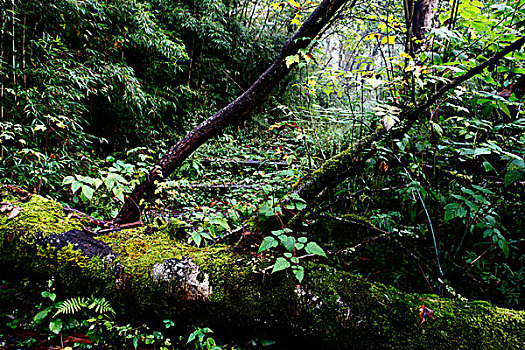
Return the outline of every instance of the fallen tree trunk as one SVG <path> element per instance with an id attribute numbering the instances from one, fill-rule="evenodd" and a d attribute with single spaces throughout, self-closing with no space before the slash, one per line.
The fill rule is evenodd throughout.
<path id="1" fill-rule="evenodd" d="M 525 312 L 495 307 L 485 302 L 469 302 L 445 299 L 432 295 L 407 294 L 381 284 L 368 282 L 362 278 L 333 268 L 320 261 L 303 263 L 306 271 L 304 282 L 300 285 L 292 274 L 286 271 L 270 274 L 267 268 L 275 258 L 237 254 L 231 246 L 216 245 L 200 249 L 169 238 L 181 227 L 175 222 L 154 228 L 124 230 L 95 238 L 82 231 L 87 222 L 65 213 L 60 204 L 35 195 L 29 201 L 16 203 L 21 211 L 9 220 L 6 212 L 0 215 L 0 264 L 11 272 L 39 274 L 53 277 L 58 285 L 74 294 L 104 296 L 126 309 L 173 320 L 177 324 L 202 322 L 212 327 L 247 332 L 272 339 L 280 338 L 321 348 L 360 349 L 366 348 L 427 349 L 517 349 L 525 347 Z M 15 203 L 19 197 L 2 189 L 1 202 Z"/>

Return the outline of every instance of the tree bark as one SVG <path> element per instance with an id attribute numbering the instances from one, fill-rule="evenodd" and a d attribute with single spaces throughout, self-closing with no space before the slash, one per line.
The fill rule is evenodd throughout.
<path id="1" fill-rule="evenodd" d="M 414 7 L 414 11 L 412 19 L 412 33 L 416 40 L 414 43 L 414 51 L 417 52 L 421 47 L 422 43 L 425 38 L 426 34 L 432 26 L 432 20 L 434 16 L 435 11 L 438 5 L 438 0 L 418 0 Z"/>
<path id="2" fill-rule="evenodd" d="M 16 204 L 22 209 L 18 216 L 8 220 L 7 213 L 0 214 L 0 270 L 3 276 L 9 273 L 53 278 L 59 291 L 75 296 L 104 296 L 123 311 L 136 316 L 173 320 L 181 329 L 188 324 L 205 324 L 223 336 L 229 332 L 238 340 L 240 334 L 291 343 L 290 348 L 370 349 L 375 348 L 418 349 L 517 349 L 525 347 L 525 312 L 495 307 L 486 302 L 451 300 L 432 295 L 408 294 L 378 283 L 371 283 L 362 278 L 326 265 L 321 261 L 300 262 L 306 268 L 303 283 L 298 283 L 293 274 L 287 270 L 272 274 L 269 269 L 275 258 L 237 253 L 229 246 L 215 245 L 199 249 L 169 238 L 175 228 L 169 225 L 162 226 L 154 233 L 143 228 L 117 232 L 102 236 L 104 242 L 82 232 L 82 220 L 66 215 L 60 204 L 35 195 L 29 201 Z M 1 192 L 2 201 L 18 201 L 18 195 Z"/>
<path id="3" fill-rule="evenodd" d="M 320 4 L 292 37 L 288 39 L 274 63 L 265 71 L 251 87 L 234 101 L 198 126 L 172 147 L 155 166 L 144 181 L 136 187 L 126 200 L 118 215 L 114 218 L 113 223 L 118 224 L 131 221 L 137 221 L 140 216 L 140 203 L 146 193 L 151 192 L 155 187 L 155 181 L 168 177 L 181 163 L 206 141 L 219 134 L 227 127 L 249 119 L 252 111 L 266 100 L 272 90 L 291 70 L 293 66 L 287 66 L 285 60 L 288 56 L 297 54 L 299 49 L 306 48 L 347 0 L 323 0 Z"/>

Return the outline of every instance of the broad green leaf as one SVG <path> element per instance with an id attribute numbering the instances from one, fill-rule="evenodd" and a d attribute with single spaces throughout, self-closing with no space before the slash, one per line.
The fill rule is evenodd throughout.
<path id="1" fill-rule="evenodd" d="M 51 311 L 51 309 L 50 308 L 46 308 L 38 313 L 34 316 L 33 321 L 38 324 L 40 324 L 43 320 Z"/>
<path id="2" fill-rule="evenodd" d="M 516 166 L 516 167 L 521 169 L 524 170 L 525 170 L 525 162 L 521 159 L 515 159 L 512 161 L 512 165 Z"/>
<path id="3" fill-rule="evenodd" d="M 265 217 L 270 217 L 275 215 L 275 211 L 273 207 L 267 202 L 265 202 L 260 208 L 259 210 L 259 214 Z"/>
<path id="4" fill-rule="evenodd" d="M 299 61 L 299 55 L 290 55 L 292 56 L 287 56 L 285 60 L 287 68 L 288 68 L 294 63 L 298 63 Z"/>
<path id="5" fill-rule="evenodd" d="M 121 188 L 113 187 L 112 190 L 113 194 L 122 202 L 124 202 L 124 197 L 123 190 Z"/>
<path id="6" fill-rule="evenodd" d="M 508 107 L 506 104 L 501 104 L 501 106 L 500 107 L 503 112 L 510 118 L 512 118 L 512 116 Z"/>
<path id="7" fill-rule="evenodd" d="M 466 203 L 465 204 L 469 207 L 470 207 L 473 212 L 477 212 L 479 210 L 479 206 L 475 203 L 469 200 L 468 200 L 464 202 Z"/>
<path id="8" fill-rule="evenodd" d="M 498 243 L 499 246 L 502 250 L 506 259 L 508 259 L 509 255 L 509 246 L 505 241 L 501 240 L 499 240 Z"/>
<path id="9" fill-rule="evenodd" d="M 460 195 L 455 194 L 451 194 L 452 197 L 457 199 L 461 201 L 465 201 L 466 199 L 466 198 Z"/>
<path id="10" fill-rule="evenodd" d="M 193 231 L 190 235 L 191 238 L 199 248 L 200 245 L 202 240 L 202 237 L 199 232 Z"/>
<path id="11" fill-rule="evenodd" d="M 307 242 L 307 238 L 305 237 L 300 237 L 296 240 L 299 240 L 297 241 L 301 243 L 305 243 Z"/>
<path id="12" fill-rule="evenodd" d="M 51 292 L 45 291 L 44 290 L 41 294 L 42 297 L 45 298 L 49 298 L 51 301 L 55 301 L 56 299 L 56 294 Z"/>
<path id="13" fill-rule="evenodd" d="M 389 35 L 386 36 L 383 36 L 381 40 L 381 44 L 385 45 L 383 44 L 394 45 L 395 43 L 395 36 Z"/>
<path id="14" fill-rule="evenodd" d="M 376 89 L 381 85 L 386 83 L 386 81 L 378 79 L 372 78 L 370 78 L 365 80 L 367 84 L 369 84 L 371 88 L 375 90 Z"/>
<path id="15" fill-rule="evenodd" d="M 302 210 L 308 205 L 305 203 L 300 202 L 295 204 L 295 208 L 298 210 Z"/>
<path id="16" fill-rule="evenodd" d="M 489 162 L 485 161 L 484 161 L 483 165 L 485 169 L 486 172 L 490 172 L 495 170 L 494 169 L 493 167 Z"/>
<path id="17" fill-rule="evenodd" d="M 489 204 L 491 202 L 484 197 L 485 196 L 479 195 L 473 195 L 473 198 L 480 202 L 481 203 L 485 204 Z"/>
<path id="18" fill-rule="evenodd" d="M 94 193 L 93 187 L 92 189 L 90 186 L 85 185 L 83 186 L 82 187 L 82 193 L 87 199 L 91 201 Z"/>
<path id="19" fill-rule="evenodd" d="M 276 259 L 276 262 L 272 270 L 272 273 L 286 269 L 290 267 L 291 265 L 289 261 L 282 257 L 280 257 Z"/>
<path id="20" fill-rule="evenodd" d="M 188 344 L 194 340 L 195 340 L 198 333 L 198 331 L 193 331 L 195 332 L 192 332 L 188 338 L 186 345 L 187 344 Z"/>
<path id="21" fill-rule="evenodd" d="M 228 223 L 226 218 L 222 217 L 218 217 L 211 220 L 210 221 L 211 225 L 212 224 L 218 225 L 226 230 L 230 230 L 230 227 Z"/>
<path id="22" fill-rule="evenodd" d="M 482 155 L 490 154 L 491 152 L 491 150 L 487 148 L 476 148 L 474 151 L 473 155 L 475 156 Z"/>
<path id="23" fill-rule="evenodd" d="M 281 240 L 281 242 L 289 252 L 294 252 L 294 246 L 295 240 L 294 238 L 290 236 L 283 235 L 279 237 Z"/>
<path id="24" fill-rule="evenodd" d="M 295 248 L 296 250 L 300 250 L 304 248 L 305 245 L 302 243 L 296 242 L 295 244 Z"/>
<path id="25" fill-rule="evenodd" d="M 103 181 L 106 186 L 108 190 L 112 190 L 114 188 L 115 184 L 115 180 L 112 178 L 108 176 L 109 177 L 104 178 Z"/>
<path id="26" fill-rule="evenodd" d="M 93 183 L 95 187 L 95 189 L 98 189 L 103 183 L 103 181 L 102 180 L 97 178 L 98 179 L 93 179 Z"/>
<path id="27" fill-rule="evenodd" d="M 304 277 L 304 268 L 302 266 L 298 266 L 298 267 L 293 269 L 293 272 L 299 283 L 301 283 Z"/>
<path id="28" fill-rule="evenodd" d="M 326 258 L 327 257 L 324 251 L 317 243 L 313 242 L 310 242 L 306 245 L 305 250 L 308 254 L 312 254 L 325 257 Z"/>
<path id="29" fill-rule="evenodd" d="M 205 231 L 199 231 L 199 235 L 200 233 L 201 237 L 207 238 L 205 239 L 212 239 L 212 238 L 209 232 Z"/>
<path id="30" fill-rule="evenodd" d="M 522 171 L 517 169 L 511 169 L 513 170 L 508 170 L 505 175 L 505 187 L 507 187 L 514 183 L 515 182 L 522 179 L 525 175 L 525 172 Z"/>
<path id="31" fill-rule="evenodd" d="M 61 332 L 62 328 L 62 320 L 60 319 L 55 319 L 50 322 L 49 327 L 50 331 L 56 334 L 58 334 Z"/>
<path id="32" fill-rule="evenodd" d="M 461 218 L 466 216 L 466 209 L 462 206 L 456 203 L 450 203 L 445 206 L 445 221 L 449 221 L 457 217 Z"/>
<path id="33" fill-rule="evenodd" d="M 276 231 L 272 231 L 271 233 L 276 236 L 279 236 L 283 234 L 284 232 L 284 230 L 274 230 Z"/>
<path id="34" fill-rule="evenodd" d="M 274 237 L 268 236 L 264 238 L 259 248 L 258 253 L 258 254 L 266 250 L 270 249 L 274 247 L 277 247 L 278 243 L 276 239 Z"/>
<path id="35" fill-rule="evenodd" d="M 261 339 L 260 341 L 262 346 L 265 346 L 263 347 L 274 345 L 276 342 L 272 340 L 265 339 Z"/>
<path id="36" fill-rule="evenodd" d="M 398 121 L 399 123 L 399 119 L 397 116 L 391 115 L 386 115 L 382 117 L 381 122 L 386 131 L 389 131 Z"/>
<path id="37" fill-rule="evenodd" d="M 76 181 L 71 184 L 71 186 L 72 192 L 75 193 L 81 188 L 82 184 L 80 181 Z"/>
<path id="38" fill-rule="evenodd" d="M 75 180 L 76 179 L 72 176 L 68 176 L 64 178 L 62 184 L 65 185 L 72 184 Z"/>

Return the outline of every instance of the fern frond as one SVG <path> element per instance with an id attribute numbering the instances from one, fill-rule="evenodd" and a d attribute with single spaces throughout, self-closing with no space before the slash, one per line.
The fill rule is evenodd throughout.
<path id="1" fill-rule="evenodd" d="M 76 298 L 71 298 L 66 300 L 62 302 L 57 305 L 57 311 L 54 315 L 53 317 L 55 317 L 60 314 L 74 314 L 80 311 L 82 308 L 87 306 L 87 302 L 85 298 L 86 297 L 78 297 Z"/>
<path id="2" fill-rule="evenodd" d="M 89 300 L 90 303 L 88 307 L 90 309 L 94 309 L 96 313 L 103 314 L 109 314 L 107 313 L 115 314 L 114 310 L 111 306 L 109 302 L 104 297 L 100 298 L 91 297 Z"/>

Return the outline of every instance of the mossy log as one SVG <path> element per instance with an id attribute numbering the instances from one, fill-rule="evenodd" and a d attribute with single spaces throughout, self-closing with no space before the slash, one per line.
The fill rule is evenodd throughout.
<path id="1" fill-rule="evenodd" d="M 58 286 L 68 290 L 75 295 L 83 294 L 109 297 L 117 308 L 171 319 L 177 323 L 206 324 L 214 329 L 249 332 L 273 339 L 287 339 L 319 348 L 474 349 L 525 349 L 525 312 L 495 307 L 485 302 L 469 302 L 445 299 L 432 295 L 407 294 L 385 285 L 368 282 L 359 277 L 327 266 L 321 261 L 304 263 L 306 272 L 303 284 L 298 284 L 294 276 L 286 271 L 270 274 L 268 269 L 275 257 L 236 252 L 230 245 L 219 245 L 197 248 L 172 238 L 182 225 L 177 222 L 146 228 L 138 228 L 115 232 L 99 237 L 92 237 L 83 231 L 84 221 L 72 213 L 66 214 L 59 203 L 34 195 L 24 202 L 17 196 L 3 190 L 0 201 L 19 208 L 6 210 L 0 214 L 0 264 L 17 273 L 40 274 L 44 277 L 53 276 Z M 422 306 L 434 311 L 433 318 L 427 317 L 421 324 L 420 311 Z"/>

